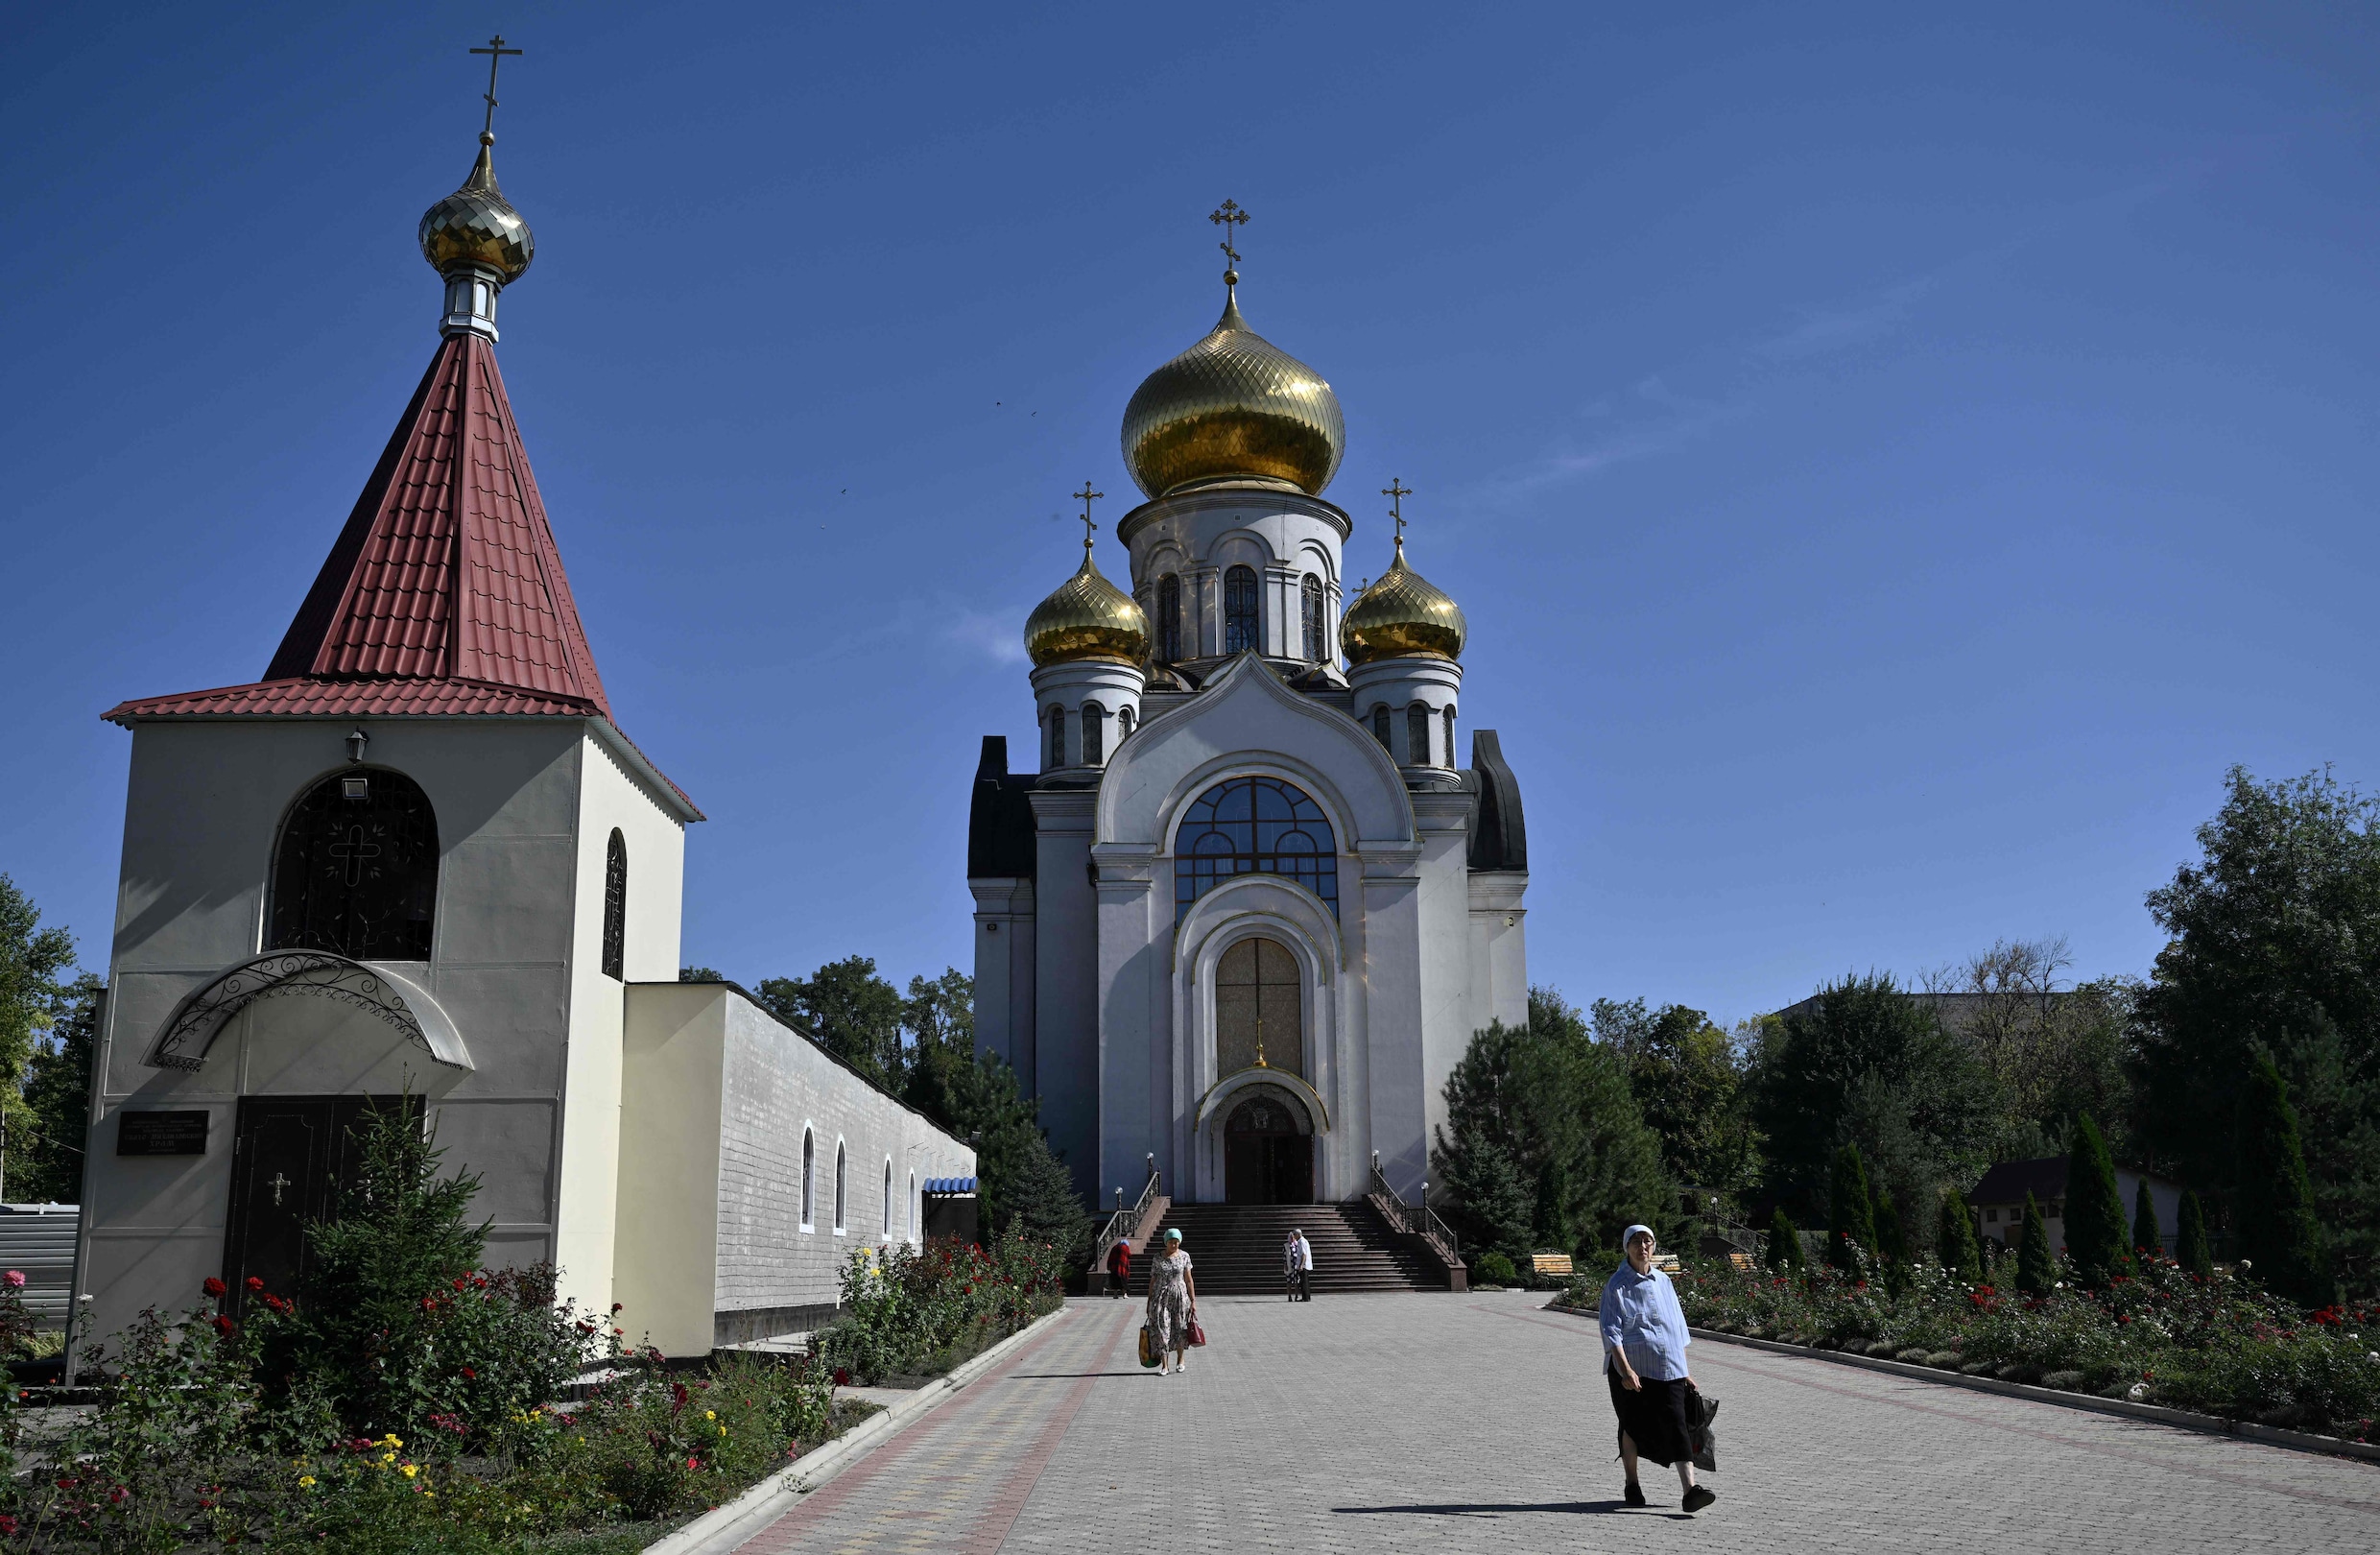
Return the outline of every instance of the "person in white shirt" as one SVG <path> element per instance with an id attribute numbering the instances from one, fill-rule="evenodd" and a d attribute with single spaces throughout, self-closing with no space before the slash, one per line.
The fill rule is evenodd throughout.
<path id="1" fill-rule="evenodd" d="M 1298 1297 L 1301 1301 L 1310 1302 L 1312 1298 L 1311 1280 L 1314 1269 L 1314 1255 L 1310 1244 L 1299 1228 L 1295 1233 L 1297 1252 L 1297 1280 Z"/>
<path id="2" fill-rule="evenodd" d="M 1301 1269 L 1300 1256 L 1301 1232 L 1294 1229 L 1285 1237 L 1283 1249 L 1286 1300 L 1294 1303 L 1298 1299 Z"/>

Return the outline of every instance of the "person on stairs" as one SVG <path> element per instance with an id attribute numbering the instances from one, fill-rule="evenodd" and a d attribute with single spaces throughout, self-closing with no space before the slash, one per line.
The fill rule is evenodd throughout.
<path id="1" fill-rule="evenodd" d="M 1175 1227 L 1165 1232 L 1165 1254 L 1151 1260 L 1146 1322 L 1160 1356 L 1157 1376 L 1185 1371 L 1190 1328 L 1196 1317 L 1196 1294 L 1190 1256 L 1181 1249 L 1181 1232 Z"/>
<path id="2" fill-rule="evenodd" d="M 1310 1303 L 1312 1299 L 1312 1278 L 1315 1266 L 1312 1246 L 1299 1228 L 1294 1233 L 1297 1245 L 1297 1287 L 1298 1300 Z"/>
<path id="3" fill-rule="evenodd" d="M 1107 1268 L 1109 1279 L 1109 1294 L 1111 1298 L 1120 1298 L 1128 1295 L 1131 1254 L 1129 1240 L 1119 1239 L 1111 1249 L 1107 1261 Z"/>
<path id="4" fill-rule="evenodd" d="M 1618 1444 L 1625 1473 L 1624 1499 L 1629 1506 L 1648 1505 L 1638 1475 L 1639 1456 L 1676 1469 L 1683 1493 L 1682 1509 L 1690 1515 L 1714 1502 L 1716 1494 L 1696 1482 L 1689 1415 L 1691 1382 L 1685 1350 L 1692 1342 L 1676 1292 L 1665 1275 L 1652 1264 L 1655 1237 L 1650 1227 L 1637 1223 L 1623 1232 L 1625 1259 L 1606 1283 L 1600 1303 L 1600 1333 L 1606 1350 L 1606 1379 L 1618 1424 Z"/>

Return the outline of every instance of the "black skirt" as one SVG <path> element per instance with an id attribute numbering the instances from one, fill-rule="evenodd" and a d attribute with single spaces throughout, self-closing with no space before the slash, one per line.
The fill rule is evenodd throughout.
<path id="1" fill-rule="evenodd" d="M 1623 1385 L 1615 1370 L 1606 1367 L 1606 1376 L 1620 1434 L 1632 1441 L 1639 1457 L 1666 1467 L 1692 1460 L 1694 1453 L 1687 1417 L 1687 1384 L 1684 1378 L 1661 1380 L 1640 1377 L 1640 1390 L 1630 1391 Z"/>

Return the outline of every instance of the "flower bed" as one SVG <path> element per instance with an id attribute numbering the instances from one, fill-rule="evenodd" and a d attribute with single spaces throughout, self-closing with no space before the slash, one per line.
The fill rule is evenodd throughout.
<path id="1" fill-rule="evenodd" d="M 1990 1285 L 1969 1286 L 1928 1259 L 1909 1269 L 1894 1290 L 1829 1269 L 1780 1273 L 1692 1264 L 1674 1279 L 1689 1322 L 1698 1328 L 1914 1362 L 1977 1376 L 2147 1401 L 2238 1420 L 2372 1443 L 2380 1408 L 2380 1309 L 2330 1307 L 2309 1313 L 2234 1275 L 2194 1276 L 2168 1259 L 2143 1259 L 2141 1273 L 2084 1290 L 2068 1268 L 2047 1296 L 2027 1297 Z M 1592 1309 L 1601 1287 L 1576 1280 L 1565 1299 Z"/>
<path id="2" fill-rule="evenodd" d="M 858 1380 L 881 1385 L 915 1386 L 944 1373 L 1062 1304 L 1063 1260 L 1059 1247 L 1013 1234 L 1001 1238 L 992 1252 L 954 1242 L 933 1242 L 920 1249 L 899 1247 L 853 1252 L 841 1274 L 844 1314 L 815 1337 L 814 1352 L 839 1380 Z"/>

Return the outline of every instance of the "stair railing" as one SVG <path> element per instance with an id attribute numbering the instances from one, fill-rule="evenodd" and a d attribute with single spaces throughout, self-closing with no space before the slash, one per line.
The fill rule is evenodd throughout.
<path id="1" fill-rule="evenodd" d="M 1448 1266 L 1461 1266 L 1454 1232 L 1425 1203 L 1410 1204 L 1403 1200 L 1383 1174 L 1375 1155 L 1370 1167 L 1370 1190 L 1398 1230 L 1431 1242 Z"/>
<path id="2" fill-rule="evenodd" d="M 1110 1213 L 1095 1240 L 1091 1266 L 1092 1272 L 1105 1272 L 1107 1255 L 1117 1243 L 1129 1240 L 1158 1194 L 1161 1173 L 1152 1164 L 1141 1194 L 1130 1208 L 1119 1208 Z"/>

